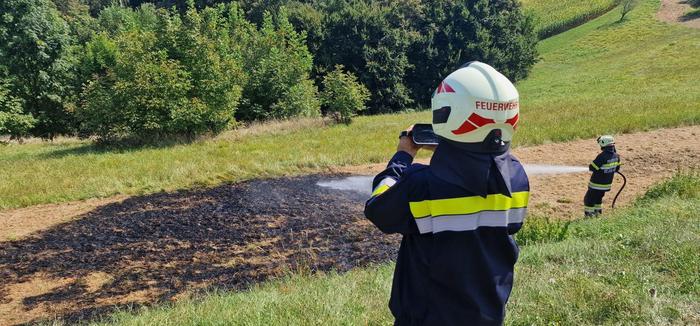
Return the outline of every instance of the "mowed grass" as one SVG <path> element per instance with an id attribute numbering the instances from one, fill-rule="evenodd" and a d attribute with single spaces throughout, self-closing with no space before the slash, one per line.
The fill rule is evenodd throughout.
<path id="1" fill-rule="evenodd" d="M 231 132 L 215 139 L 180 145 L 122 150 L 101 150 L 88 142 L 72 141 L 0 146 L 0 209 L 124 194 L 132 195 L 238 181 L 252 178 L 291 175 L 325 170 L 332 166 L 385 162 L 394 152 L 399 131 L 415 122 L 430 122 L 430 112 L 423 111 L 412 113 L 358 117 L 352 125 L 324 126 L 317 121 L 279 123 Z M 700 84 L 697 77 L 700 66 L 696 53 L 700 53 L 700 31 L 657 22 L 653 16 L 660 3 L 656 0 L 646 0 L 620 24 L 616 10 L 577 28 L 542 41 L 539 46 L 542 59 L 535 66 L 530 77 L 518 84 L 522 100 L 522 118 L 516 140 L 518 146 L 593 137 L 603 133 L 619 133 L 700 123 Z"/>
<path id="2" fill-rule="evenodd" d="M 533 13 L 536 30 L 541 37 L 547 37 L 564 31 L 572 27 L 586 22 L 608 11 L 615 6 L 620 1 L 614 0 L 589 0 L 585 1 L 577 0 L 520 0 L 528 13 Z"/>
<path id="3" fill-rule="evenodd" d="M 523 247 L 516 271 L 514 290 L 507 308 L 507 325 L 694 324 L 700 323 L 700 202 L 700 173 L 678 175 L 670 181 L 653 189 L 631 208 L 615 212 L 602 218 L 575 221 L 570 227 L 569 236 L 560 241 L 536 243 Z M 103 320 L 104 324 L 140 325 L 390 325 L 393 321 L 387 307 L 394 264 L 386 264 L 352 271 L 344 274 L 294 275 L 282 280 L 258 286 L 248 291 L 235 293 L 220 292 L 174 304 L 158 306 L 139 311 L 123 311 Z"/>

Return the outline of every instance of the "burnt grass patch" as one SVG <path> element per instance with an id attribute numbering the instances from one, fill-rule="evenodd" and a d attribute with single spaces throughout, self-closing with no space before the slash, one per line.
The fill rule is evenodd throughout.
<path id="1" fill-rule="evenodd" d="M 25 239 L 0 243 L 0 298 L 7 298 L 10 286 L 30 281 L 39 274 L 44 278 L 70 278 L 70 284 L 51 289 L 48 293 L 21 299 L 26 311 L 38 306 L 59 308 L 51 314 L 69 322 L 91 320 L 119 306 L 150 304 L 175 299 L 178 294 L 212 288 L 240 290 L 260 282 L 296 271 L 346 271 L 352 268 L 394 259 L 400 237 L 383 235 L 362 216 L 364 195 L 318 187 L 315 182 L 332 176 L 326 174 L 300 177 L 250 181 L 211 188 L 164 193 L 129 198 L 123 202 L 106 205 L 84 215 L 78 219 L 35 234 Z M 88 285 L 86 279 L 95 274 L 110 276 L 97 285 Z"/>

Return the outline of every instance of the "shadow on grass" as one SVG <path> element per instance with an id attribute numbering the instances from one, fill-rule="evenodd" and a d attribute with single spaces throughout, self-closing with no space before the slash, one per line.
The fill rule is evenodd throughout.
<path id="1" fill-rule="evenodd" d="M 181 145 L 186 145 L 211 138 L 204 137 L 182 137 L 170 139 L 157 139 L 150 141 L 128 141 L 104 143 L 102 142 L 94 142 L 74 147 L 58 149 L 39 154 L 38 157 L 44 159 L 55 159 L 70 156 L 78 156 L 94 154 L 103 154 L 107 153 L 118 154 L 134 152 L 151 149 L 158 149 L 171 147 Z"/>
<path id="2" fill-rule="evenodd" d="M 362 217 L 364 195 L 319 188 L 315 184 L 322 176 L 306 176 L 297 178 L 252 181 L 213 188 L 133 197 L 122 202 L 103 206 L 75 220 L 35 234 L 26 239 L 0 243 L 0 298 L 20 299 L 26 312 L 37 307 L 50 307 L 49 311 L 69 322 L 95 319 L 116 308 L 131 305 L 147 305 L 172 299 L 183 293 L 215 288 L 239 289 L 298 270 L 325 271 L 333 270 L 344 271 L 357 266 L 387 261 L 395 257 L 399 238 L 384 236 Z M 38 295 L 21 298 L 10 298 L 14 286 L 37 279 L 49 283 L 64 280 L 61 285 Z M 44 316 L 32 316 L 35 322 Z"/>

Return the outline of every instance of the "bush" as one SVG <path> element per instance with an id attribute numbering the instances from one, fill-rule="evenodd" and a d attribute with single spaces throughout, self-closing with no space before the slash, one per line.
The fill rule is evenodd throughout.
<path id="1" fill-rule="evenodd" d="M 407 83 L 415 99 L 423 105 L 429 105 L 432 92 L 443 78 L 466 62 L 476 60 L 489 64 L 514 81 L 524 79 L 537 59 L 536 46 L 538 38 L 534 30 L 534 25 L 531 18 L 523 14 L 518 1 L 514 0 L 486 1 L 465 1 L 450 0 L 446 1 L 426 1 L 419 19 L 414 20 L 414 26 L 422 37 L 411 46 L 409 60 L 414 69 L 408 74 L 412 77 Z"/>
<path id="2" fill-rule="evenodd" d="M 136 11 L 122 9 L 121 17 L 141 22 L 135 28 L 118 33 L 112 40 L 104 33 L 97 36 L 85 46 L 85 56 L 82 60 L 88 70 L 96 73 L 84 88 L 82 103 L 78 110 L 83 135 L 97 135 L 104 140 L 112 141 L 127 138 L 147 140 L 175 135 L 193 136 L 211 132 L 220 132 L 234 122 L 233 116 L 241 93 L 241 86 L 245 79 L 234 53 L 229 52 L 227 25 L 223 23 L 223 9 L 190 10 L 182 18 L 165 10 L 145 6 Z"/>
<path id="3" fill-rule="evenodd" d="M 361 1 L 313 1 L 323 13 L 321 17 L 323 34 L 319 35 L 314 23 L 316 15 L 309 10 L 301 10 L 296 6 L 294 20 L 299 28 L 313 27 L 308 48 L 315 49 L 316 73 L 323 76 L 339 63 L 358 76 L 359 81 L 372 91 L 368 111 L 372 113 L 398 111 L 417 105 L 429 106 L 431 94 L 442 78 L 466 62 L 476 60 L 490 64 L 513 80 L 519 80 L 526 77 L 537 56 L 535 47 L 538 39 L 531 19 L 523 14 L 517 0 L 436 1 L 413 0 Z"/>
<path id="4" fill-rule="evenodd" d="M 36 123 L 30 132 L 34 135 L 51 138 L 58 134 L 72 132 L 74 125 L 72 114 L 67 108 L 66 98 L 70 98 L 72 91 L 69 81 L 70 61 L 68 50 L 72 41 L 69 28 L 51 0 L 2 0 L 0 4 L 0 63 L 5 66 L 7 74 L 11 77 L 11 84 L 7 86 L 13 96 L 21 100 L 22 109 L 20 114 L 26 116 L 30 115 L 36 118 Z"/>
<path id="5" fill-rule="evenodd" d="M 259 31 L 252 24 L 245 22 L 241 15 L 236 21 L 240 24 L 236 31 L 241 49 L 245 70 L 250 74 L 248 80 L 244 87 L 242 100 L 236 115 L 237 119 L 249 121 L 287 118 L 297 116 L 318 116 L 320 112 L 320 103 L 316 97 L 317 89 L 309 79 L 312 66 L 312 57 L 306 46 L 304 35 L 296 32 L 288 20 L 285 10 L 281 8 L 274 22 L 271 13 L 265 13 L 262 26 Z"/>
<path id="6" fill-rule="evenodd" d="M 325 35 L 316 54 L 317 73 L 325 74 L 334 69 L 335 65 L 340 64 L 357 76 L 360 82 L 373 91 L 370 100 L 370 113 L 388 112 L 403 110 L 415 104 L 405 83 L 409 67 L 408 48 L 418 37 L 417 32 L 412 28 L 410 19 L 414 10 L 408 1 L 391 0 L 386 2 L 364 1 L 332 1 L 324 7 L 326 13 L 323 20 Z"/>
<path id="7" fill-rule="evenodd" d="M 334 71 L 330 72 L 323 80 L 323 91 L 321 95 L 321 100 L 325 109 L 325 113 L 333 118 L 336 122 L 341 123 L 349 124 L 354 116 L 360 111 L 364 110 L 366 102 L 369 98 L 370 94 L 365 86 L 357 82 L 356 76 L 350 73 L 345 73 L 342 66 L 337 65 Z"/>
<path id="8" fill-rule="evenodd" d="M 0 135 L 9 135 L 13 138 L 17 139 L 27 135 L 34 126 L 37 121 L 29 114 L 24 114 L 23 112 L 21 100 L 9 94 L 6 81 L 0 81 Z"/>

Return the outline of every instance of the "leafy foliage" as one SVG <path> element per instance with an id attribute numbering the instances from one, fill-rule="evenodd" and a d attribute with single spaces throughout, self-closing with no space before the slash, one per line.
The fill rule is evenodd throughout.
<path id="1" fill-rule="evenodd" d="M 31 130 L 31 134 L 50 138 L 60 133 L 70 132 L 73 127 L 72 117 L 64 105 L 64 98 L 70 96 L 72 90 L 69 82 L 70 60 L 67 56 L 71 40 L 68 26 L 61 17 L 54 4 L 49 0 L 5 0 L 0 3 L 0 61 L 6 68 L 12 82 L 8 87 L 11 95 L 22 100 L 22 114 L 34 116 L 37 120 L 35 127 Z"/>
<path id="2" fill-rule="evenodd" d="M 477 60 L 490 64 L 512 80 L 517 81 L 526 77 L 530 68 L 537 60 L 536 46 L 537 40 L 531 19 L 522 13 L 517 1 L 511 0 L 488 1 L 484 0 L 468 1 L 448 0 L 431 2 L 426 1 L 415 23 L 421 37 L 410 49 L 411 77 L 407 82 L 415 99 L 420 103 L 427 105 L 433 90 L 442 78 L 466 62 Z"/>
<path id="3" fill-rule="evenodd" d="M 21 100 L 22 114 L 37 118 L 30 134 L 50 138 L 58 134 L 98 135 L 104 139 L 145 138 L 178 134 L 193 135 L 218 132 L 240 121 L 253 121 L 319 115 L 321 103 L 317 88 L 338 64 L 370 90 L 366 113 L 392 112 L 428 105 L 430 93 L 440 79 L 466 61 L 481 60 L 491 64 L 514 80 L 523 78 L 535 60 L 535 39 L 530 20 L 521 12 L 516 0 L 435 1 L 431 0 L 237 0 L 8 0 L 0 3 L 0 61 L 7 69 L 9 95 Z M 334 108 L 344 122 L 358 111 L 346 106 Z"/>
<path id="4" fill-rule="evenodd" d="M 83 59 L 84 74 L 93 73 L 93 77 L 87 84 L 83 92 L 83 101 L 77 112 L 81 122 L 81 131 L 85 134 L 95 134 L 106 140 L 129 138 L 150 138 L 168 135 L 181 135 L 192 136 L 208 132 L 219 132 L 233 122 L 233 117 L 240 95 L 244 77 L 238 62 L 230 50 L 221 10 L 207 9 L 201 12 L 190 10 L 183 17 L 151 6 L 145 6 L 135 12 L 129 9 L 114 10 L 107 18 L 120 17 L 148 23 L 120 32 L 111 39 L 103 32 L 86 45 Z"/>
<path id="5" fill-rule="evenodd" d="M 338 65 L 335 69 L 326 76 L 323 81 L 323 91 L 321 94 L 321 100 L 325 108 L 325 113 L 333 118 L 336 122 L 349 124 L 354 116 L 360 111 L 365 110 L 365 104 L 369 98 L 370 94 L 366 87 L 357 81 L 357 77 L 350 73 L 345 73 L 342 66 Z"/>
<path id="6" fill-rule="evenodd" d="M 243 97 L 236 118 L 246 121 L 286 118 L 296 116 L 316 116 L 320 114 L 320 104 L 317 98 L 317 88 L 309 79 L 312 66 L 312 56 L 306 47 L 304 35 L 296 32 L 288 20 L 286 12 L 283 8 L 275 18 L 270 13 L 266 13 L 261 27 L 258 31 L 253 24 L 249 23 L 240 15 L 236 20 L 237 24 L 235 34 L 242 54 L 244 70 L 249 73 L 248 83 L 244 86 Z"/>
<path id="7" fill-rule="evenodd" d="M 9 94 L 9 90 L 6 81 L 0 81 L 0 135 L 8 134 L 15 138 L 19 138 L 28 134 L 31 129 L 33 128 L 36 121 L 31 115 L 23 113 L 22 104 L 21 100 Z"/>

